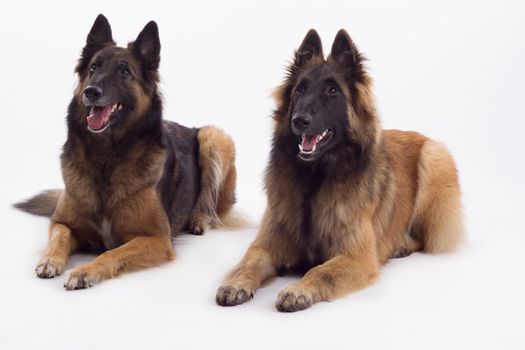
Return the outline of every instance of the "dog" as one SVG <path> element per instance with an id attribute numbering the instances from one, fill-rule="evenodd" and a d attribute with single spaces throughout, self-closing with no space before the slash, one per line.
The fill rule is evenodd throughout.
<path id="1" fill-rule="evenodd" d="M 66 279 L 64 286 L 67 290 L 86 288 L 104 280 L 127 272 L 157 265 L 175 259 L 171 238 L 185 229 L 194 234 L 201 234 L 209 227 L 236 224 L 231 210 L 235 200 L 236 169 L 235 164 L 235 148 L 232 139 L 220 129 L 209 126 L 198 129 L 185 127 L 173 122 L 163 121 L 161 97 L 159 91 L 160 42 L 157 24 L 151 20 L 134 40 L 125 47 L 118 47 L 113 40 L 110 24 L 103 15 L 99 15 L 92 26 L 75 70 L 78 75 L 79 82 L 68 108 L 67 121 L 68 133 L 61 157 L 61 164 L 65 189 L 47 191 L 14 206 L 30 213 L 51 217 L 48 249 L 36 268 L 37 277 L 50 278 L 60 275 L 64 271 L 69 255 L 76 251 L 105 252 L 92 261 L 73 270 Z"/>
<path id="2" fill-rule="evenodd" d="M 331 300 L 368 286 L 377 278 L 380 266 L 392 258 L 402 257 L 418 251 L 437 253 L 453 251 L 463 239 L 461 195 L 456 167 L 452 157 L 443 145 L 418 133 L 395 130 L 382 130 L 372 92 L 372 82 L 364 64 L 365 59 L 344 29 L 336 35 L 328 59 L 324 58 L 320 37 L 315 30 L 310 30 L 296 53 L 284 82 L 274 93 L 277 106 L 273 116 L 275 126 L 270 158 L 265 175 L 265 185 L 268 205 L 256 238 L 238 265 L 228 276 L 215 295 L 218 305 L 231 306 L 246 302 L 263 281 L 285 272 L 306 272 L 299 281 L 279 293 L 276 303 L 278 311 L 289 312 L 303 310 L 318 302 Z"/>

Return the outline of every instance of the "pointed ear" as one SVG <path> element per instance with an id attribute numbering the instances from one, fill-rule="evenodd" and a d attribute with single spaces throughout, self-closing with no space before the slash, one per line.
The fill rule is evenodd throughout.
<path id="1" fill-rule="evenodd" d="M 83 72 L 84 71 L 94 55 L 98 51 L 108 44 L 115 45 L 115 43 L 112 38 L 112 33 L 110 25 L 106 17 L 99 13 L 87 37 L 85 47 L 84 47 L 76 69 L 77 73 Z"/>
<path id="2" fill-rule="evenodd" d="M 159 68 L 160 60 L 160 48 L 161 48 L 157 23 L 151 20 L 140 33 L 135 41 L 129 45 L 132 45 L 133 50 L 142 63 L 144 68 L 151 70 L 156 70 Z"/>
<path id="3" fill-rule="evenodd" d="M 298 68 L 301 67 L 313 58 L 315 57 L 320 58 L 324 58 L 323 53 L 321 40 L 318 34 L 315 29 L 310 29 L 304 39 L 301 45 L 297 51 L 296 51 L 293 65 Z"/>
<path id="4" fill-rule="evenodd" d="M 329 59 L 342 65 L 349 78 L 353 78 L 359 80 L 366 74 L 363 63 L 366 60 L 363 55 L 359 52 L 357 47 L 344 29 L 340 29 L 336 36 L 333 43 Z"/>

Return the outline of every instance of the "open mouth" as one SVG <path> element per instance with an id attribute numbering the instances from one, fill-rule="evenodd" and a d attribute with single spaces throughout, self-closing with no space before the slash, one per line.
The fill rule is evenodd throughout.
<path id="1" fill-rule="evenodd" d="M 327 129 L 321 134 L 307 135 L 303 133 L 302 136 L 301 143 L 298 145 L 299 149 L 299 156 L 304 159 L 308 158 L 312 155 L 318 150 L 319 150 L 331 140 L 333 134 L 331 130 Z"/>
<path id="2" fill-rule="evenodd" d="M 95 133 L 99 133 L 105 130 L 109 126 L 109 122 L 111 118 L 115 116 L 122 108 L 122 103 L 118 102 L 112 105 L 102 106 L 92 106 L 90 113 L 87 117 L 88 130 Z"/>

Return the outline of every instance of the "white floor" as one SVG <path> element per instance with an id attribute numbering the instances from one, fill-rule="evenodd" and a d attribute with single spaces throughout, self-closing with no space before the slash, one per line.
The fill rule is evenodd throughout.
<path id="1" fill-rule="evenodd" d="M 0 348 L 5 349 L 35 349 L 47 345 L 54 349 L 206 349 L 210 348 L 225 349 L 341 349 L 345 348 L 452 349 L 522 349 L 525 342 L 524 324 L 525 310 L 524 239 L 508 232 L 493 236 L 490 232 L 471 232 L 471 241 L 462 249 L 453 255 L 431 256 L 420 254 L 392 261 L 382 269 L 382 276 L 374 286 L 336 301 L 314 305 L 310 310 L 292 314 L 277 313 L 274 305 L 277 293 L 297 277 L 279 277 L 256 293 L 254 299 L 241 306 L 225 308 L 216 305 L 214 301 L 215 292 L 223 276 L 238 260 L 254 236 L 255 230 L 233 231 L 211 231 L 202 237 L 185 235 L 176 240 L 177 261 L 161 267 L 123 276 L 86 290 L 66 291 L 62 288 L 63 276 L 48 280 L 36 278 L 33 269 L 46 242 L 46 220 L 4 210 L 8 216 L 1 236 L 0 275 Z M 72 268 L 90 260 L 92 256 L 74 256 L 67 268 Z"/>

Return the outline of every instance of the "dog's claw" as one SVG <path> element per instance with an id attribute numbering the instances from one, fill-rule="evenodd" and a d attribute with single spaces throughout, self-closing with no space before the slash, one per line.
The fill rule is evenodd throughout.
<path id="1" fill-rule="evenodd" d="M 61 274 L 64 270 L 65 264 L 55 259 L 48 257 L 44 257 L 38 264 L 35 270 L 38 277 L 43 278 L 52 278 L 57 276 Z"/>
<path id="2" fill-rule="evenodd" d="M 216 301 L 218 305 L 225 306 L 233 306 L 241 304 L 245 302 L 251 298 L 253 298 L 253 293 L 251 293 L 242 288 L 237 288 L 233 286 L 228 285 L 224 285 L 219 288 L 216 295 Z"/>
<path id="3" fill-rule="evenodd" d="M 306 294 L 301 293 L 292 289 L 287 291 L 286 289 L 279 293 L 276 303 L 276 307 L 278 311 L 283 312 L 292 312 L 304 310 L 312 306 L 313 304 L 313 298 Z"/>
<path id="4" fill-rule="evenodd" d="M 64 288 L 67 290 L 73 290 L 89 288 L 99 282 L 99 278 L 94 275 L 94 274 L 90 272 L 78 271 L 74 271 L 69 274 L 64 284 Z"/>

